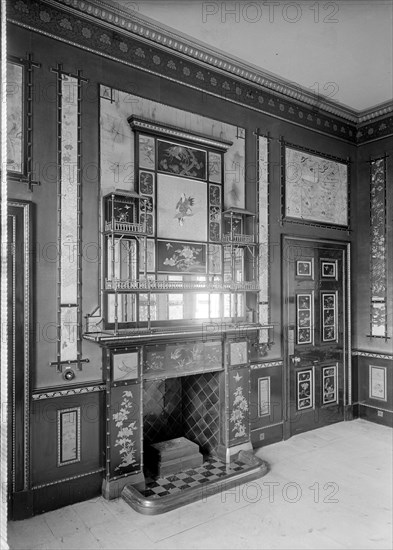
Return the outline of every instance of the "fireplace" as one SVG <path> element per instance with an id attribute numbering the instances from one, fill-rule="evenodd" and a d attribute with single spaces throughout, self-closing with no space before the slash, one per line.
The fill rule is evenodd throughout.
<path id="1" fill-rule="evenodd" d="M 220 409 L 219 372 L 212 372 L 180 377 L 145 381 L 143 388 L 143 415 L 144 449 L 145 462 L 151 444 L 179 437 L 185 437 L 191 441 L 198 444 L 201 452 L 205 455 L 210 455 L 216 453 L 219 445 Z"/>
<path id="2" fill-rule="evenodd" d="M 134 509 L 142 513 L 152 514 L 164 512 L 207 495 L 206 491 L 217 492 L 223 482 L 226 489 L 232 484 L 260 477 L 267 472 L 267 465 L 253 455 L 250 434 L 250 344 L 259 337 L 255 324 L 241 328 L 229 326 L 213 333 L 192 329 L 181 334 L 167 331 L 154 331 L 135 333 L 98 333 L 94 339 L 102 346 L 106 388 L 106 469 L 102 494 L 107 498 L 123 497 Z M 169 477 L 161 470 L 157 479 L 151 467 L 155 450 L 169 447 L 178 438 L 204 456 L 200 466 L 182 471 L 172 471 Z M 180 457 L 183 465 L 187 462 Z"/>

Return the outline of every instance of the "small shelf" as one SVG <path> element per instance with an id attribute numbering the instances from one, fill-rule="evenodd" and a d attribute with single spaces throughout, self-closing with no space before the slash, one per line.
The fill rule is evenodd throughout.
<path id="1" fill-rule="evenodd" d="M 131 235 L 144 236 L 146 233 L 143 224 L 139 223 L 122 222 L 120 221 L 113 220 L 105 223 L 105 231 L 104 229 L 105 234 L 120 233 L 126 235 Z"/>
<path id="2" fill-rule="evenodd" d="M 121 280 L 117 279 L 111 280 L 105 279 L 105 291 L 118 292 L 141 292 L 145 293 L 150 291 L 159 292 L 161 291 L 166 292 L 170 291 L 181 292 L 185 291 L 196 292 L 206 291 L 221 292 L 225 293 L 230 292 L 243 292 L 252 291 L 254 292 L 259 290 L 259 286 L 257 282 L 235 282 L 231 281 L 225 282 L 193 281 L 189 282 L 179 281 L 171 281 L 149 280 L 144 279 L 136 280 Z"/>
<path id="3" fill-rule="evenodd" d="M 235 234 L 227 233 L 229 234 L 224 234 L 222 237 L 222 241 L 224 244 L 245 245 L 255 245 L 255 237 L 254 235 L 242 234 Z"/>

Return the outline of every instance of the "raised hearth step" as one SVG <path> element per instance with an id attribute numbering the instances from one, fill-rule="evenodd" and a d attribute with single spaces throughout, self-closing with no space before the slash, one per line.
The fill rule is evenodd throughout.
<path id="1" fill-rule="evenodd" d="M 161 462 L 164 462 L 168 460 L 172 460 L 176 458 L 180 458 L 193 455 L 199 453 L 199 445 L 195 443 L 184 437 L 180 437 L 157 443 L 150 445 L 151 449 L 158 455 Z"/>
<path id="2" fill-rule="evenodd" d="M 131 484 L 126 485 L 122 492 L 122 497 L 133 509 L 142 514 L 153 515 L 164 513 L 220 492 L 224 492 L 233 487 L 259 478 L 265 475 L 269 469 L 268 463 L 256 457 L 252 451 L 240 451 L 236 461 L 226 464 L 218 459 L 210 457 L 205 460 L 202 466 L 186 470 L 179 473 L 158 478 L 146 483 L 145 490 L 139 490 Z"/>

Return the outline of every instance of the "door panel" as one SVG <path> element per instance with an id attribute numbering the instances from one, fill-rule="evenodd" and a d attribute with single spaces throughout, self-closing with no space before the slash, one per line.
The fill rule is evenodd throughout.
<path id="1" fill-rule="evenodd" d="M 346 358 L 347 351 L 346 308 L 346 283 L 345 279 L 346 245 L 289 238 L 285 238 L 283 247 L 284 313 L 284 321 L 286 325 L 286 336 L 285 349 L 287 373 L 286 382 L 287 411 L 286 420 L 286 437 L 344 419 L 344 406 Z"/>

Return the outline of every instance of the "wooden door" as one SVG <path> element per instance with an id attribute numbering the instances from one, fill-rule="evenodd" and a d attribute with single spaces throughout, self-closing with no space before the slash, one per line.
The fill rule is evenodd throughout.
<path id="1" fill-rule="evenodd" d="M 284 432 L 286 437 L 343 420 L 346 395 L 346 374 L 348 362 L 348 325 L 346 301 L 346 244 L 338 244 L 326 241 L 312 241 L 284 237 L 283 258 L 285 349 L 287 374 L 286 379 L 286 419 Z"/>

